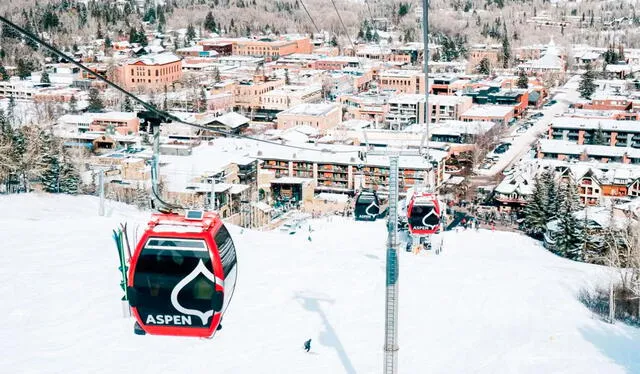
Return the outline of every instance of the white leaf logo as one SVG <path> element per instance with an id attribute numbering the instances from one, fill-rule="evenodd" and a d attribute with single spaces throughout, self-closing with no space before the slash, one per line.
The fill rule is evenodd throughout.
<path id="1" fill-rule="evenodd" d="M 427 218 L 428 218 L 433 215 L 437 217 L 439 222 L 439 215 L 436 213 L 435 208 L 431 208 L 433 209 L 430 209 L 429 213 L 424 216 L 422 220 L 422 224 L 427 228 L 432 229 L 437 226 L 439 225 L 437 224 L 433 225 L 426 223 Z"/>
<path id="2" fill-rule="evenodd" d="M 203 275 L 215 284 L 217 279 L 222 285 L 222 281 L 209 271 L 201 260 L 194 269 L 194 270 L 179 282 L 172 291 L 171 296 L 171 302 L 175 309 L 184 314 L 196 316 L 200 318 L 203 325 L 206 325 L 208 320 L 214 313 L 213 309 L 204 312 L 194 309 L 188 309 L 179 304 L 178 297 L 179 292 L 190 282 L 196 278 L 199 274 Z"/>
<path id="3" fill-rule="evenodd" d="M 366 208 L 365 213 L 368 215 L 375 215 L 378 213 L 371 213 L 369 210 L 374 207 L 378 208 L 378 205 L 374 202 L 376 201 L 372 201 L 370 205 Z"/>

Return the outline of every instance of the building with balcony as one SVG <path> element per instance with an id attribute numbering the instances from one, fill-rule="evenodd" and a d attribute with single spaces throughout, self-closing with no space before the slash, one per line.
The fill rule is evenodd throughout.
<path id="1" fill-rule="evenodd" d="M 640 148 L 640 121 L 634 121 L 626 120 L 624 121 L 609 119 L 571 118 L 572 117 L 554 117 L 548 132 L 548 139 L 563 140 L 574 142 L 579 145 L 588 144 L 596 145 L 595 143 L 599 136 L 603 141 L 600 145 L 607 145 L 625 148 L 625 147 Z"/>
<path id="2" fill-rule="evenodd" d="M 555 140 L 543 139 L 538 142 L 537 149 L 537 157 L 545 159 L 570 160 L 581 161 L 596 161 L 604 163 L 640 164 L 640 149 L 628 147 L 615 147 L 604 145 L 593 145 L 577 144 L 574 142 L 563 140 Z"/>
<path id="3" fill-rule="evenodd" d="M 426 123 L 425 102 L 425 98 L 424 94 L 398 94 L 389 98 L 388 105 L 389 110 L 385 118 L 385 122 L 389 129 L 393 129 L 400 130 L 414 124 Z"/>

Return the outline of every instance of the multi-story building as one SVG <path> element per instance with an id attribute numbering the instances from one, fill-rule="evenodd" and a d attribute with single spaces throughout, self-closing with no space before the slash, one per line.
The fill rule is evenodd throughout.
<path id="1" fill-rule="evenodd" d="M 252 80 L 241 80 L 235 87 L 235 107 L 245 109 L 258 109 L 262 107 L 262 95 L 279 88 L 285 85 L 285 79 L 275 79 L 262 75 L 255 74 Z"/>
<path id="2" fill-rule="evenodd" d="M 547 159 L 585 161 L 596 160 L 603 163 L 608 163 L 613 162 L 629 164 L 640 164 L 640 149 L 628 147 L 614 147 L 607 145 L 599 145 L 577 144 L 575 142 L 563 140 L 555 140 L 543 139 L 538 142 L 537 149 L 537 157 Z"/>
<path id="3" fill-rule="evenodd" d="M 346 68 L 360 68 L 360 61 L 357 57 L 343 56 L 335 56 L 333 57 L 326 57 L 318 60 L 313 63 L 313 68 L 318 70 L 341 71 Z"/>
<path id="4" fill-rule="evenodd" d="M 466 122 L 481 121 L 488 121 L 506 125 L 514 118 L 514 110 L 512 106 L 494 105 L 473 105 L 472 107 L 461 114 L 461 120 Z"/>
<path id="5" fill-rule="evenodd" d="M 286 85 L 263 94 L 260 98 L 262 109 L 266 110 L 279 111 L 285 110 L 300 104 L 319 102 L 322 98 L 322 91 L 320 85 L 308 85 L 302 86 L 290 85 Z"/>
<path id="6" fill-rule="evenodd" d="M 321 104 L 301 104 L 281 112 L 277 114 L 277 129 L 287 129 L 296 126 L 304 125 L 312 127 L 319 130 L 326 130 L 336 126 L 342 121 L 342 111 L 339 105 L 329 103 Z"/>
<path id="7" fill-rule="evenodd" d="M 428 104 L 430 108 L 430 112 L 429 117 L 431 122 L 439 122 L 445 120 L 459 120 L 462 114 L 472 107 L 472 100 L 470 97 L 462 96 L 436 95 L 430 95 Z"/>
<path id="8" fill-rule="evenodd" d="M 425 96 L 420 94 L 400 94 L 390 97 L 388 103 L 389 109 L 387 114 L 385 117 L 385 122 L 389 128 L 398 130 L 414 124 L 426 123 L 425 102 Z"/>
<path id="9" fill-rule="evenodd" d="M 590 103 L 578 103 L 574 104 L 574 107 L 582 109 L 597 110 L 606 110 L 627 111 L 631 109 L 633 105 L 633 101 L 628 98 L 624 96 L 609 95 L 601 93 L 596 93 L 592 99 Z"/>
<path id="10" fill-rule="evenodd" d="M 425 90 L 424 73 L 417 70 L 387 70 L 379 73 L 379 78 L 380 82 L 379 87 L 381 91 L 389 91 L 401 93 L 414 94 L 420 93 L 424 94 Z"/>
<path id="11" fill-rule="evenodd" d="M 267 38 L 257 39 L 239 39 L 235 40 L 233 55 L 265 57 L 272 60 L 277 59 L 282 56 L 298 53 L 307 54 L 311 53 L 313 48 L 309 38 L 302 36 L 285 36 L 281 39 L 275 40 Z"/>
<path id="12" fill-rule="evenodd" d="M 474 44 L 469 49 L 469 54 L 467 62 L 467 68 L 469 72 L 474 71 L 479 64 L 482 59 L 487 58 L 487 59 L 492 67 L 498 66 L 502 53 L 502 46 L 499 44 L 488 45 L 486 44 Z"/>
<path id="13" fill-rule="evenodd" d="M 512 106 L 514 115 L 517 117 L 521 116 L 529 105 L 529 94 L 527 89 L 502 89 L 498 86 L 489 86 L 476 90 L 464 92 L 464 95 L 472 98 L 474 104 L 486 104 L 507 105 Z"/>
<path id="14" fill-rule="evenodd" d="M 146 55 L 140 58 L 133 60 L 129 60 L 118 67 L 118 74 L 121 84 L 128 90 L 161 90 L 182 78 L 182 63 L 181 58 L 171 53 L 164 53 L 153 55 Z"/>
<path id="15" fill-rule="evenodd" d="M 352 193 L 362 188 L 372 188 L 384 194 L 388 190 L 389 166 L 388 156 L 369 156 L 363 160 L 359 158 L 358 151 L 364 148 L 358 148 L 351 152 L 334 153 L 317 151 L 295 151 L 291 153 L 280 149 L 264 150 L 256 157 L 262 160 L 261 170 L 271 170 L 277 178 L 292 177 L 310 179 L 314 181 L 316 192 L 325 191 L 343 193 Z M 422 185 L 427 171 L 431 168 L 431 163 L 420 156 L 400 156 L 399 163 L 400 179 L 399 188 L 402 194 L 415 185 Z M 431 155 L 436 167 L 434 173 L 436 186 L 440 187 L 444 180 L 444 169 L 447 152 L 432 150 Z"/>
<path id="16" fill-rule="evenodd" d="M 354 119 L 365 120 L 377 122 L 383 122 L 388 111 L 388 104 L 389 96 L 384 94 L 377 94 L 363 93 L 361 94 L 340 96 L 339 100 L 343 106 L 347 108 L 347 114 Z"/>
<path id="17" fill-rule="evenodd" d="M 106 113 L 96 113 L 92 115 L 93 119 L 89 127 L 89 131 L 111 131 L 116 132 L 122 135 L 134 135 L 138 133 L 140 124 L 140 120 L 135 113 L 127 112 L 108 112 Z"/>
<path id="18" fill-rule="evenodd" d="M 625 147 L 640 148 L 640 121 L 623 121 L 608 119 L 575 118 L 569 117 L 557 117 L 552 119 L 552 123 L 548 131 L 548 139 L 567 140 L 579 145 L 588 144 L 596 144 L 600 136 L 602 142 L 598 145 L 608 145 L 618 147 Z"/>

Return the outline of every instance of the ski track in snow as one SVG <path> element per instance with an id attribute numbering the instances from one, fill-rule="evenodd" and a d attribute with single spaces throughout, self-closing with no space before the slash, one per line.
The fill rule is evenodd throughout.
<path id="1" fill-rule="evenodd" d="M 110 233 L 121 222 L 128 221 L 130 229 L 142 231 L 149 214 L 121 204 L 108 203 L 108 217 L 99 217 L 97 198 L 42 195 L 0 196 L 3 254 L 0 264 L 1 330 L 0 373 L 376 373 L 382 370 L 384 327 L 385 245 L 386 231 L 384 222 L 355 222 L 340 218 L 312 220 L 311 243 L 307 227 L 293 236 L 277 232 L 256 232 L 229 227 L 238 251 L 238 281 L 235 294 L 223 321 L 223 328 L 213 340 L 133 335 L 133 319 L 122 318 L 117 254 Z M 609 325 L 598 320 L 576 300 L 578 290 L 606 279 L 607 268 L 577 263 L 556 257 L 522 234 L 482 231 L 447 232 L 443 254 L 400 252 L 399 371 L 407 373 L 640 373 L 640 330 L 620 324 Z M 303 352 L 303 341 L 313 338 L 311 353 Z"/>

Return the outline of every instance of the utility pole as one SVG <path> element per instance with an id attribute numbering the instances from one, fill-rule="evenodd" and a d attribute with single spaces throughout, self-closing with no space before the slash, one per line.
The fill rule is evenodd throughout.
<path id="1" fill-rule="evenodd" d="M 398 199 L 398 168 L 399 156 L 394 155 L 389 157 L 390 162 L 389 177 L 389 211 L 387 225 L 388 236 L 387 241 L 386 270 L 386 291 L 385 316 L 384 374 L 396 374 L 398 371 L 398 352 L 399 348 L 398 343 L 398 297 L 399 291 L 398 282 L 399 268 L 398 259 L 397 236 L 398 215 L 397 211 Z"/>
<path id="2" fill-rule="evenodd" d="M 105 206 L 104 180 L 104 170 L 100 170 L 99 175 L 99 195 L 100 199 L 99 210 L 99 216 L 104 216 L 105 212 Z"/>

